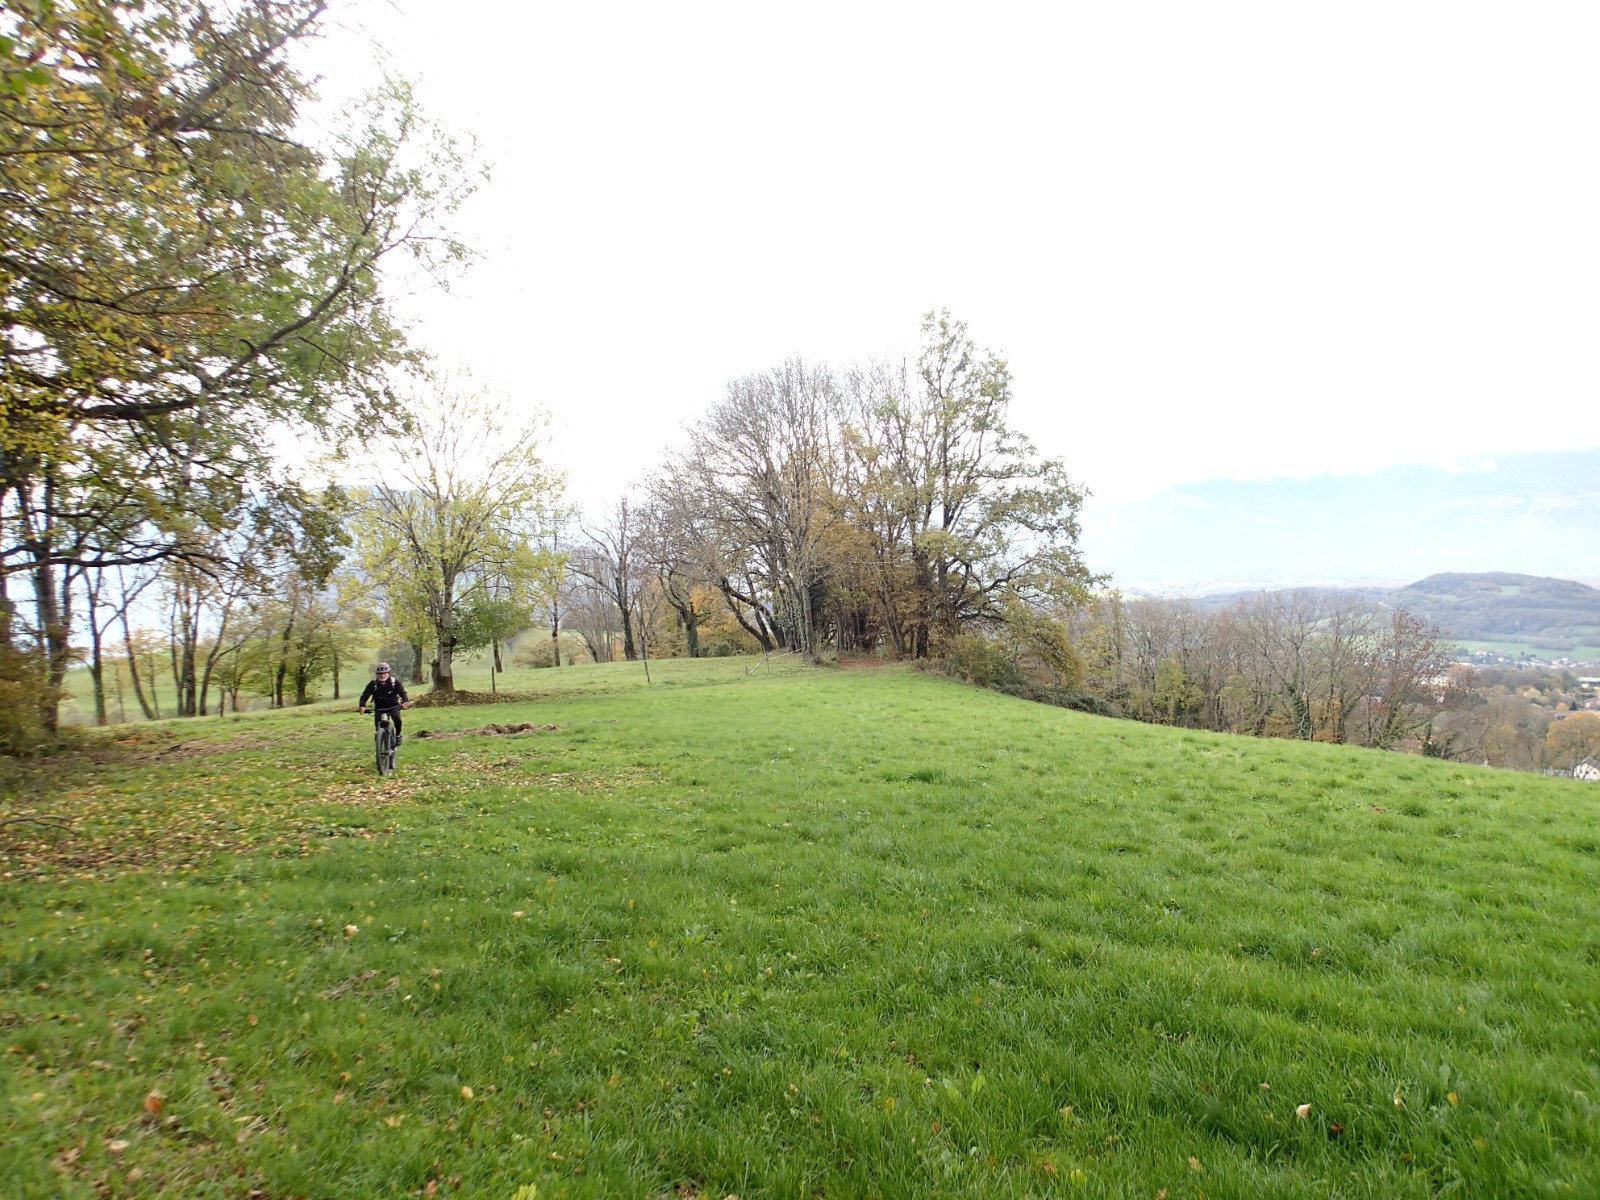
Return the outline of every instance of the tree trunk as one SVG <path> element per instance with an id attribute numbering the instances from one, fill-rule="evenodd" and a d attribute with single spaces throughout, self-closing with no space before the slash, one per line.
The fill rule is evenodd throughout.
<path id="1" fill-rule="evenodd" d="M 638 657 L 632 619 L 629 610 L 624 608 L 621 612 L 624 657 L 628 661 L 635 661 Z"/>
<path id="2" fill-rule="evenodd" d="M 63 612 L 59 598 L 56 593 L 54 570 L 48 562 L 40 562 L 35 569 L 36 606 L 39 630 L 46 649 L 46 680 L 51 695 L 64 683 L 68 657 L 67 614 Z M 58 728 L 58 704 L 41 695 L 40 712 L 42 724 L 48 733 L 54 735 Z"/>
<path id="3" fill-rule="evenodd" d="M 288 667 L 289 647 L 295 622 L 293 610 L 279 640 L 279 657 L 276 669 L 273 689 L 275 706 L 280 709 L 284 707 L 284 690 Z"/>
<path id="4" fill-rule="evenodd" d="M 432 684 L 435 691 L 448 693 L 456 691 L 453 679 L 453 652 L 457 639 L 451 634 L 440 634 L 437 646 L 437 656 L 432 662 Z"/>
<path id="5" fill-rule="evenodd" d="M 155 720 L 156 713 L 146 696 L 140 680 L 134 648 L 125 605 L 121 615 L 121 620 L 124 636 L 124 642 L 132 688 L 146 720 Z M 152 679 L 152 689 L 155 681 Z"/>
<path id="6" fill-rule="evenodd" d="M 101 726 L 108 724 L 107 702 L 105 685 L 102 640 L 102 630 L 98 623 L 98 586 L 90 589 L 85 576 L 85 588 L 88 607 L 88 621 L 91 644 L 89 669 L 92 681 L 96 725 Z M 103 575 L 96 578 L 103 579 Z"/>
<path id="7" fill-rule="evenodd" d="M 552 650 L 552 665 L 557 668 L 561 666 L 561 662 L 559 632 L 559 622 L 553 622 L 551 628 Z"/>
<path id="8" fill-rule="evenodd" d="M 424 682 L 423 669 L 423 644 L 419 641 L 414 641 L 410 643 L 412 650 L 412 661 L 409 682 L 415 684 L 420 684 Z"/>

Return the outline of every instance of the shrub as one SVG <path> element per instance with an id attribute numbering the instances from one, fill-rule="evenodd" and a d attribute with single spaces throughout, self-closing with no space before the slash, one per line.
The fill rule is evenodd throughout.
<path id="1" fill-rule="evenodd" d="M 42 654 L 35 650 L 22 649 L 0 643 L 0 754 L 25 755 L 39 753 L 57 743 L 51 718 L 61 699 L 60 689 L 49 687 Z"/>
<path id="2" fill-rule="evenodd" d="M 969 683 L 999 690 L 1022 686 L 1027 682 L 1021 668 L 1004 647 L 986 638 L 971 634 L 960 634 L 949 640 L 936 664 L 936 669 Z"/>
<path id="3" fill-rule="evenodd" d="M 1094 694 L 1076 689 L 1049 687 L 1025 683 L 1020 685 L 999 689 L 1007 694 L 1032 701 L 1108 717 L 1119 717 L 1123 715 L 1116 705 L 1104 698 Z"/>
<path id="4" fill-rule="evenodd" d="M 533 669 L 553 667 L 554 659 L 552 644 L 548 638 L 533 638 L 519 641 L 512 655 L 512 662 L 515 666 Z"/>
<path id="5" fill-rule="evenodd" d="M 553 642 L 548 633 L 535 630 L 525 634 L 518 638 L 511 656 L 512 665 L 530 669 L 551 668 L 554 664 Z M 561 636 L 561 652 L 564 665 L 571 665 L 579 661 L 591 661 L 592 657 L 577 636 L 563 632 Z"/>

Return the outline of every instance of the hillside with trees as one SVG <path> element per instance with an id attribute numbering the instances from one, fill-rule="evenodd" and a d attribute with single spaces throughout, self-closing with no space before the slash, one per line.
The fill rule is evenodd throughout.
<path id="1" fill-rule="evenodd" d="M 1431 575 L 1391 594 L 1390 602 L 1425 615 L 1454 637 L 1467 641 L 1518 642 L 1549 651 L 1568 651 L 1580 646 L 1600 646 L 1600 590 L 1571 580 L 1507 573 L 1446 573 Z"/>

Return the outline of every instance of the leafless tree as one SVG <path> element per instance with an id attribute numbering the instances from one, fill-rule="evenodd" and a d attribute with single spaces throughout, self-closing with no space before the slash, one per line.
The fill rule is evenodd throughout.
<path id="1" fill-rule="evenodd" d="M 603 596 L 613 605 L 620 625 L 625 659 L 633 662 L 638 656 L 635 617 L 636 596 L 648 567 L 640 546 L 640 519 L 636 504 L 625 495 L 618 499 L 601 520 L 582 524 L 582 533 L 588 544 L 570 558 L 571 570 L 585 580 L 593 591 Z"/>
<path id="2" fill-rule="evenodd" d="M 691 449 L 674 463 L 674 472 L 689 479 L 714 521 L 724 567 L 716 581 L 741 624 L 766 645 L 773 637 L 813 658 L 820 650 L 819 624 L 827 575 L 823 544 L 839 513 L 834 483 L 838 449 L 838 390 L 831 371 L 792 359 L 769 373 L 746 376 L 729 384 L 725 397 L 693 431 Z"/>

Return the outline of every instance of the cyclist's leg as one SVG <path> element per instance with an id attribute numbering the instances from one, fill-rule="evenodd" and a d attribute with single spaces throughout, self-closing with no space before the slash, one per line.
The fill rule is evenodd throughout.
<path id="1" fill-rule="evenodd" d="M 397 746 L 402 740 L 402 713 L 397 710 L 390 715 L 393 722 L 394 739 Z"/>

